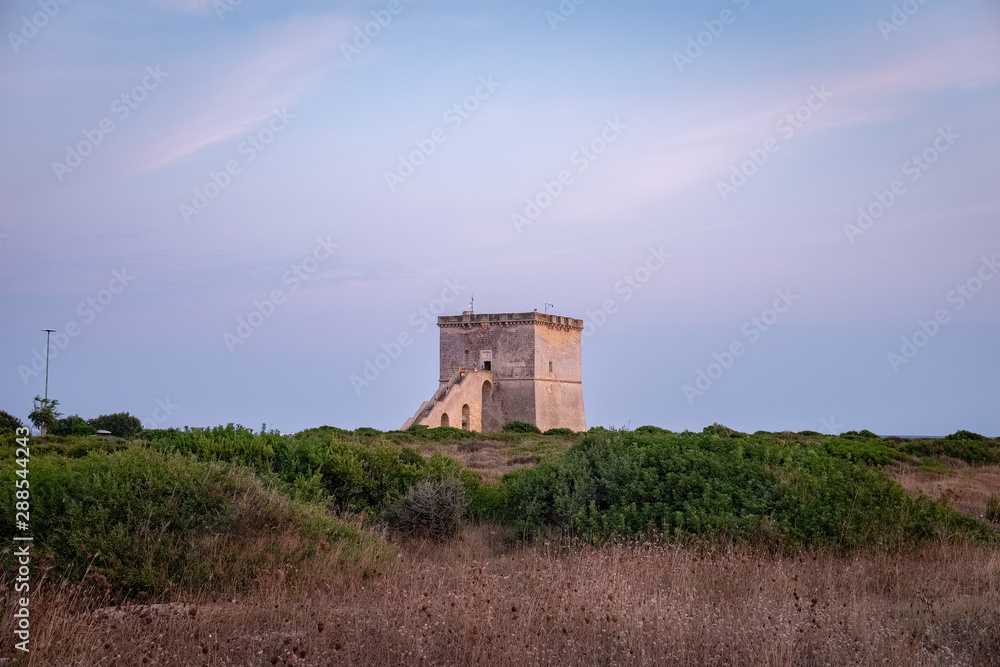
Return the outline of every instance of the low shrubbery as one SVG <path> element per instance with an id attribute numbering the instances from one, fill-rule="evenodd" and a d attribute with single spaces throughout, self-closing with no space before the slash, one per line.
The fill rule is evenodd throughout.
<path id="1" fill-rule="evenodd" d="M 559 428 L 542 435 L 514 422 L 490 437 L 509 462 L 529 456 L 540 465 L 505 474 L 499 482 L 484 485 L 476 474 L 433 448 L 483 436 L 450 427 L 387 432 L 319 427 L 290 436 L 231 424 L 205 430 L 147 429 L 134 439 L 69 436 L 31 437 L 32 526 L 41 569 L 48 566 L 76 582 L 88 572 L 120 594 L 148 596 L 178 585 L 205 589 L 246 586 L 272 563 L 295 565 L 311 558 L 323 544 L 345 549 L 378 541 L 333 517 L 346 514 L 360 526 L 384 522 L 406 533 L 441 539 L 454 535 L 464 520 L 510 525 L 525 538 L 554 530 L 598 542 L 621 538 L 745 540 L 790 549 L 819 545 L 842 550 L 871 545 L 895 546 L 953 533 L 991 540 L 987 527 L 926 497 L 912 498 L 878 469 L 888 462 L 920 459 L 925 465 L 947 456 L 976 465 L 1000 462 L 1000 441 L 962 431 L 943 439 L 884 439 L 866 431 L 829 436 L 810 431 L 745 434 L 715 423 L 697 434 L 644 426 L 630 432 L 594 427 L 583 435 Z M 0 430 L 0 495 L 13 496 L 14 433 Z M 0 539 L 14 535 L 13 516 L 0 516 Z M 62 420 L 71 434 L 83 420 L 72 416 Z M 991 500 L 987 517 L 1000 521 L 1000 506 Z M 113 417 L 130 428 L 135 426 L 124 413 Z M 3 557 L 4 568 L 12 566 L 9 550 Z"/>
<path id="2" fill-rule="evenodd" d="M 527 422 L 519 421 L 512 421 L 505 424 L 502 428 L 502 432 L 517 433 L 527 433 L 540 434 L 541 432 L 539 428 L 535 425 Z"/>
<path id="3" fill-rule="evenodd" d="M 502 481 L 509 489 L 507 514 L 521 533 L 528 536 L 549 527 L 572 532 L 597 542 L 618 536 L 659 536 L 755 540 L 795 548 L 810 545 L 825 545 L 845 549 L 874 544 L 895 545 L 932 537 L 959 533 L 988 538 L 988 531 L 979 523 L 927 498 L 912 498 L 879 471 L 819 448 L 781 440 L 782 434 L 745 435 L 717 425 L 700 434 L 602 431 L 591 433 L 563 455 L 533 468 L 508 474 Z"/>
<path id="4" fill-rule="evenodd" d="M 191 454 L 204 461 L 220 461 L 250 468 L 264 479 L 278 483 L 298 497 L 326 501 L 339 512 L 363 513 L 373 517 L 419 482 L 426 480 L 438 482 L 451 477 L 460 478 L 467 487 L 477 484 L 479 479 L 472 473 L 463 470 L 458 462 L 439 454 L 426 459 L 414 448 L 389 443 L 376 429 L 362 429 L 352 432 L 326 427 L 308 430 L 288 438 L 275 431 L 257 433 L 245 427 L 231 424 L 202 431 L 179 431 L 143 432 L 156 450 Z M 468 436 L 476 434 L 455 429 Z"/>
<path id="5" fill-rule="evenodd" d="M 323 506 L 297 502 L 266 488 L 246 470 L 230 469 L 177 454 L 162 454 L 139 446 L 112 453 L 94 452 L 77 460 L 51 454 L 34 454 L 30 473 L 31 519 L 38 568 L 52 567 L 70 582 L 88 581 L 103 583 L 112 594 L 145 597 L 179 586 L 205 590 L 246 587 L 272 563 L 296 565 L 323 548 L 355 548 L 375 540 L 325 514 Z M 0 475 L 0 495 L 13 498 L 14 466 L 6 467 Z M 15 533 L 12 513 L 0 515 L 0 534 L 6 542 Z M 9 551 L 3 557 L 6 569 L 14 566 Z"/>

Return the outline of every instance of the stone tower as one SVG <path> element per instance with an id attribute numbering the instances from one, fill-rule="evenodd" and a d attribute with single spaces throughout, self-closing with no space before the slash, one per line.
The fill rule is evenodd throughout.
<path id="1" fill-rule="evenodd" d="M 402 426 L 403 430 L 415 424 L 432 427 L 451 426 L 479 432 L 497 432 L 508 421 L 522 421 L 534 424 L 543 431 L 553 428 L 568 428 L 578 432 L 586 430 L 581 377 L 581 346 L 582 320 L 536 312 L 520 313 L 478 314 L 467 310 L 463 315 L 438 317 L 440 336 L 440 370 L 438 391 Z"/>

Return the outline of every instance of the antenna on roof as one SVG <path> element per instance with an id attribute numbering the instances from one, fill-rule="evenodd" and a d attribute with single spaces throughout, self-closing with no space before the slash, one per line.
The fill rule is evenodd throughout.
<path id="1" fill-rule="evenodd" d="M 549 303 L 545 303 L 544 306 L 544 314 L 547 314 L 547 311 L 549 307 L 553 307 L 554 309 L 554 304 Z"/>

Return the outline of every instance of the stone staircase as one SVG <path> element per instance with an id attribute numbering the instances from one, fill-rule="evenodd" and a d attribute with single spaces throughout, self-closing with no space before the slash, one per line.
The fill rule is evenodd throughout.
<path id="1" fill-rule="evenodd" d="M 416 413 L 404 423 L 400 430 L 404 431 L 414 424 L 418 424 L 429 415 L 434 406 L 440 401 L 444 399 L 452 388 L 456 385 L 461 383 L 464 378 L 464 374 L 457 370 L 447 383 L 439 387 L 432 398 L 428 401 L 424 401 Z"/>

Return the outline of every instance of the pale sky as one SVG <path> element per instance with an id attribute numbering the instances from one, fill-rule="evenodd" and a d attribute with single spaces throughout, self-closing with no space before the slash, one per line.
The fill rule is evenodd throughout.
<path id="1" fill-rule="evenodd" d="M 705 3 L 520 2 L 156 0 L 125 2 L 17 1 L 0 5 L 0 142 L 0 300 L 0 407 L 26 420 L 33 396 L 44 392 L 45 327 L 54 329 L 48 391 L 68 416 L 130 411 L 152 428 L 240 423 L 292 431 L 314 426 L 398 428 L 437 388 L 437 314 L 460 314 L 474 292 L 477 312 L 549 311 L 589 322 L 582 357 L 588 425 L 701 429 L 715 421 L 743 431 L 868 429 L 883 434 L 946 434 L 962 428 L 1000 437 L 1000 189 L 1000 6 L 989 0 L 810 3 L 721 0 Z"/>

